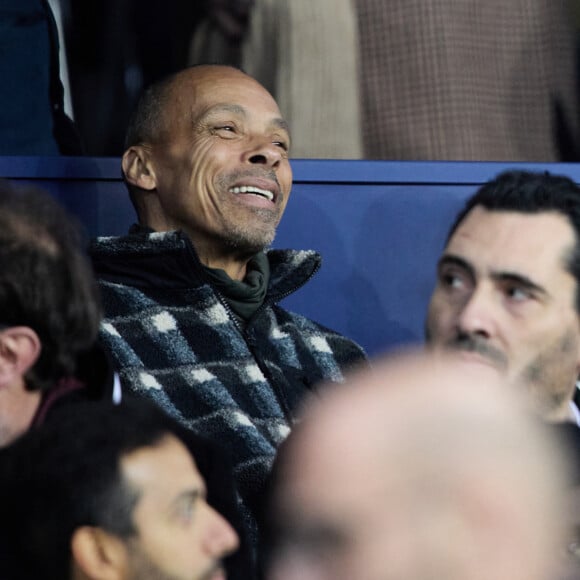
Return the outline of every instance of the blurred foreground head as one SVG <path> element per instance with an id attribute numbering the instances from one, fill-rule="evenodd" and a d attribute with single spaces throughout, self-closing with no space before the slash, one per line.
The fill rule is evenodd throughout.
<path id="1" fill-rule="evenodd" d="M 378 363 L 373 370 L 353 376 L 347 385 L 331 390 L 310 408 L 301 426 L 293 434 L 281 456 L 275 481 L 274 506 L 280 540 L 270 570 L 270 580 L 312 579 L 413 580 L 436 578 L 450 580 L 533 580 L 552 578 L 563 543 L 561 505 L 564 486 L 563 460 L 544 428 L 529 417 L 515 394 L 500 383 L 499 373 L 479 369 L 478 374 L 460 361 L 412 355 Z"/>
<path id="2" fill-rule="evenodd" d="M 226 580 L 221 560 L 238 547 L 238 537 L 232 527 L 206 500 L 206 486 L 197 465 L 174 422 L 153 404 L 142 400 L 131 400 L 118 405 L 102 402 L 82 402 L 59 409 L 53 420 L 23 436 L 0 452 L 0 577 L 4 580 L 164 580 Z"/>
<path id="3" fill-rule="evenodd" d="M 84 377 L 84 368 L 96 343 L 101 315 L 98 291 L 84 247 L 82 229 L 77 220 L 48 193 L 28 186 L 19 187 L 0 180 L 0 447 L 7 444 L 29 428 L 44 398 L 59 389 L 63 381 L 74 379 L 88 383 L 96 377 Z"/>

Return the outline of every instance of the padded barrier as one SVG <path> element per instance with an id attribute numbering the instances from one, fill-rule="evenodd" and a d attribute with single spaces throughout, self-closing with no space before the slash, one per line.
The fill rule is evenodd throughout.
<path id="1" fill-rule="evenodd" d="M 518 168 L 564 174 L 580 183 L 580 166 L 572 164 L 515 164 L 459 162 L 393 162 L 371 161 L 294 160 L 294 187 L 274 245 L 281 248 L 314 249 L 324 255 L 323 267 L 311 282 L 285 301 L 285 307 L 310 317 L 357 340 L 371 356 L 397 346 L 422 341 L 424 318 L 435 275 L 435 266 L 451 222 L 466 198 L 480 185 L 505 169 Z M 15 181 L 30 182 L 49 191 L 81 218 L 91 235 L 122 235 L 134 220 L 134 214 L 121 178 L 119 158 L 0 157 L 0 175 Z"/>

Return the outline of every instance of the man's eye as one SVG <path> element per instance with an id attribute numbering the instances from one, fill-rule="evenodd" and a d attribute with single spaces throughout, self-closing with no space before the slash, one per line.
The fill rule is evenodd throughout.
<path id="1" fill-rule="evenodd" d="M 278 147 L 279 147 L 285 151 L 288 151 L 289 147 L 287 143 L 283 141 L 274 141 L 273 144 Z"/>
<path id="2" fill-rule="evenodd" d="M 191 522 L 193 515 L 193 510 L 191 509 L 182 509 L 179 514 L 179 518 L 182 524 L 188 524 Z"/>
<path id="3" fill-rule="evenodd" d="M 441 276 L 442 283 L 447 287 L 453 289 L 459 289 L 464 285 L 461 277 L 453 273 L 443 273 Z"/>
<path id="4" fill-rule="evenodd" d="M 186 524 L 190 522 L 193 518 L 194 506 L 194 501 L 183 501 L 179 507 L 177 514 L 181 522 Z"/>
<path id="5" fill-rule="evenodd" d="M 508 287 L 506 291 L 507 296 L 512 300 L 517 302 L 521 302 L 530 299 L 532 296 L 529 291 L 516 286 L 512 287 Z"/>
<path id="6" fill-rule="evenodd" d="M 225 124 L 221 125 L 217 125 L 212 128 L 212 134 L 222 139 L 234 139 L 238 134 L 238 130 L 236 126 L 232 124 Z"/>

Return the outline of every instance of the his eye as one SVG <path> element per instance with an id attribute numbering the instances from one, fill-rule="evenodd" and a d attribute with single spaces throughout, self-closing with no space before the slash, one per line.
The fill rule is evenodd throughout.
<path id="1" fill-rule="evenodd" d="M 273 144 L 278 147 L 279 147 L 285 151 L 288 151 L 289 147 L 287 143 L 283 141 L 274 141 Z"/>
<path id="2" fill-rule="evenodd" d="M 214 132 L 219 134 L 221 135 L 225 135 L 230 136 L 228 135 L 233 134 L 236 132 L 236 128 L 234 125 L 224 124 L 226 125 L 221 125 L 214 127 Z"/>
<path id="3" fill-rule="evenodd" d="M 522 302 L 528 300 L 532 298 L 532 294 L 527 290 L 520 287 L 515 286 L 511 286 L 506 289 L 506 295 L 512 300 L 518 302 Z"/>
<path id="4" fill-rule="evenodd" d="M 185 524 L 191 522 L 194 512 L 194 506 L 195 500 L 189 500 L 187 501 L 183 501 L 179 506 L 177 513 L 177 515 L 180 521 Z"/>
<path id="5" fill-rule="evenodd" d="M 464 286 L 464 282 L 462 277 L 457 274 L 453 272 L 443 272 L 440 277 L 443 285 L 451 289 L 459 289 Z"/>

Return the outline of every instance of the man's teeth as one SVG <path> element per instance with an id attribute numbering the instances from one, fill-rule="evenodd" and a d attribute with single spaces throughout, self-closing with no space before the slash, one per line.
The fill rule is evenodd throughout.
<path id="1" fill-rule="evenodd" d="M 273 201 L 274 196 L 272 192 L 268 190 L 261 189 L 253 186 L 242 186 L 238 187 L 234 187 L 229 190 L 235 194 L 245 194 L 247 193 L 259 195 L 267 198 L 268 200 Z"/>

